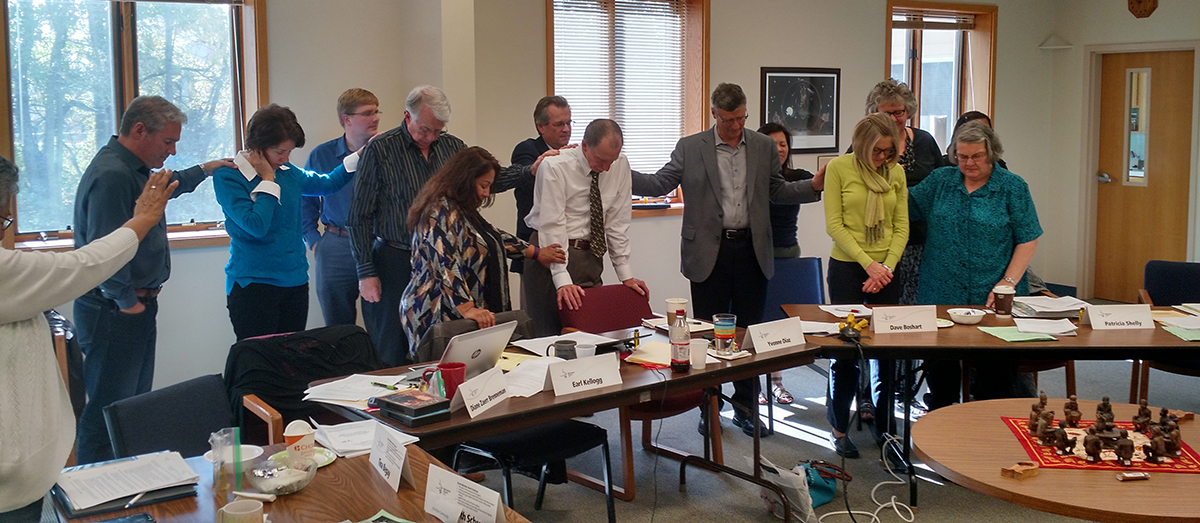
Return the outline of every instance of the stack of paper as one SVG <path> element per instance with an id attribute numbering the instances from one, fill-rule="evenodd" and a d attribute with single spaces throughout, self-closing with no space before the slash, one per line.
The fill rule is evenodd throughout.
<path id="1" fill-rule="evenodd" d="M 671 348 L 669 344 L 661 341 L 648 341 L 640 343 L 626 359 L 627 362 L 646 365 L 666 367 L 670 365 L 671 355 Z"/>
<path id="2" fill-rule="evenodd" d="M 994 336 L 1008 342 L 1045 341 L 1057 341 L 1057 338 L 1047 334 L 1035 333 L 1026 333 L 1022 332 L 1016 327 L 1009 327 L 978 327 L 979 330 Z"/>
<path id="3" fill-rule="evenodd" d="M 802 329 L 804 334 L 833 335 L 839 333 L 838 323 L 828 322 L 806 321 L 802 321 Z"/>
<path id="4" fill-rule="evenodd" d="M 304 399 L 363 410 L 367 410 L 367 399 L 411 388 L 413 388 L 401 382 L 407 381 L 408 375 L 383 376 L 356 374 L 339 380 L 307 388 Z"/>
<path id="5" fill-rule="evenodd" d="M 1186 303 L 1182 304 L 1173 306 L 1177 309 L 1192 315 L 1200 315 L 1200 303 Z"/>
<path id="6" fill-rule="evenodd" d="M 1014 298 L 1013 315 L 1019 317 L 1050 318 L 1064 318 L 1077 317 L 1081 309 L 1088 307 L 1088 303 L 1071 296 L 1052 298 L 1044 296 L 1024 296 Z"/>
<path id="7" fill-rule="evenodd" d="M 853 314 L 858 318 L 870 317 L 872 314 L 872 309 L 863 305 L 820 305 L 819 308 L 824 311 L 840 318 L 846 318 L 849 314 Z"/>
<path id="8" fill-rule="evenodd" d="M 1200 316 L 1185 316 L 1187 317 L 1164 318 L 1159 320 L 1160 322 L 1180 328 L 1192 330 L 1200 329 Z"/>
<path id="9" fill-rule="evenodd" d="M 1025 333 L 1046 334 L 1064 336 L 1075 336 L 1078 327 L 1065 318 L 1055 319 L 1042 319 L 1014 318 L 1015 323 L 1020 332 Z"/>
<path id="10" fill-rule="evenodd" d="M 115 461 L 101 465 L 64 471 L 57 481 L 58 486 L 68 497 L 74 510 L 82 510 L 111 501 L 172 487 L 189 485 L 198 483 L 199 477 L 187 464 L 178 452 L 162 452 L 137 456 L 131 459 Z"/>
<path id="11" fill-rule="evenodd" d="M 714 329 L 714 325 L 710 322 L 693 318 L 688 318 L 687 323 L 689 327 L 689 333 L 698 333 L 710 331 Z M 670 327 L 667 323 L 667 317 L 655 317 L 642 320 L 642 325 L 646 327 L 668 332 Z"/>
<path id="12" fill-rule="evenodd" d="M 556 357 L 533 357 L 518 364 L 515 369 L 505 375 L 509 397 L 529 397 L 551 388 L 551 382 L 548 376 L 548 365 L 566 360 Z"/>
<path id="13" fill-rule="evenodd" d="M 572 340 L 579 344 L 593 344 L 598 345 L 614 343 L 618 342 L 618 340 L 594 334 L 578 331 L 556 336 L 552 336 L 514 341 L 512 344 L 538 355 L 543 356 L 547 356 L 547 348 L 555 342 L 561 340 Z"/>
<path id="14" fill-rule="evenodd" d="M 323 447 L 333 451 L 340 456 L 348 458 L 369 454 L 372 448 L 376 428 L 379 422 L 373 419 L 332 425 L 322 425 L 310 418 L 310 420 L 317 429 L 315 436 L 316 441 Z M 418 438 L 396 431 L 397 438 L 402 440 L 405 445 L 418 441 Z"/>

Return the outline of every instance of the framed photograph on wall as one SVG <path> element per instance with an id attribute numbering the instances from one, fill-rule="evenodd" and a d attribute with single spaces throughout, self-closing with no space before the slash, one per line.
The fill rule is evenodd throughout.
<path id="1" fill-rule="evenodd" d="M 792 154 L 839 152 L 839 129 L 840 69 L 816 68 L 790 68 L 762 67 L 761 71 L 762 99 L 762 122 L 777 122 L 788 128 L 792 134 Z"/>
<path id="2" fill-rule="evenodd" d="M 838 155 L 818 155 L 817 158 L 817 169 L 818 171 L 826 166 L 829 162 L 838 157 Z"/>

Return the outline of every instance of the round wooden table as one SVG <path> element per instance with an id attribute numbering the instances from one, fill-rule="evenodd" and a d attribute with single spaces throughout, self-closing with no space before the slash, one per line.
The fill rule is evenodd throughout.
<path id="1" fill-rule="evenodd" d="M 912 426 L 913 450 L 917 456 L 944 477 L 966 488 L 1015 504 L 1051 513 L 1097 521 L 1132 522 L 1200 521 L 1200 474 L 1152 472 L 1149 480 L 1120 482 L 1116 480 L 1116 472 L 1103 470 L 1041 469 L 1036 477 L 1020 480 L 1000 476 L 1000 469 L 1031 459 L 1001 417 L 1028 417 L 1033 398 L 968 402 L 932 411 Z M 1200 442 L 1200 434 L 1195 420 L 1179 422 L 1183 440 L 1191 446 Z M 1113 412 L 1117 421 L 1130 421 L 1137 410 L 1136 405 L 1113 403 Z M 1078 400 L 1085 421 L 1094 419 L 1097 401 Z M 1048 405 L 1059 419 L 1065 399 L 1050 399 Z M 1156 419 L 1160 408 L 1152 407 Z"/>

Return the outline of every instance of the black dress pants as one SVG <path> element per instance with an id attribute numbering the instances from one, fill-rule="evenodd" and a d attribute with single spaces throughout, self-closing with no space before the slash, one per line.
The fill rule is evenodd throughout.
<path id="1" fill-rule="evenodd" d="M 293 287 L 282 287 L 261 283 L 252 283 L 244 287 L 236 283 L 227 298 L 227 307 L 237 340 L 261 336 L 294 332 L 305 330 L 308 313 L 309 288 L 307 283 Z"/>

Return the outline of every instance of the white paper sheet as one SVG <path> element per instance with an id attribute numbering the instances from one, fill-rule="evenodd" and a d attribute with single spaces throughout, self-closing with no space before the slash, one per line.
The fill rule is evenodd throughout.
<path id="1" fill-rule="evenodd" d="M 163 452 L 152 454 L 141 455 L 129 460 L 63 473 L 58 480 L 58 484 L 66 493 L 77 511 L 114 500 L 168 487 L 198 483 L 199 477 L 187 464 L 178 452 Z"/>
<path id="2" fill-rule="evenodd" d="M 559 340 L 572 340 L 579 344 L 593 344 L 598 345 L 617 342 L 619 340 L 585 332 L 577 331 L 562 335 L 514 341 L 512 344 L 541 356 L 547 356 L 547 347 Z"/>
<path id="3" fill-rule="evenodd" d="M 1159 320 L 1160 322 L 1186 329 L 1200 329 L 1200 316 L 1190 316 L 1186 317 L 1164 318 Z"/>
<path id="4" fill-rule="evenodd" d="M 545 390 L 547 371 L 548 366 L 552 363 L 565 360 L 557 357 L 542 357 L 521 362 L 513 371 L 508 372 L 505 376 L 507 380 L 509 395 L 513 397 L 529 397 Z"/>
<path id="5" fill-rule="evenodd" d="M 372 447 L 376 426 L 380 423 L 374 419 L 331 425 L 322 425 L 310 418 L 310 420 L 317 429 L 315 436 L 318 443 L 343 457 L 353 457 L 369 453 Z M 418 438 L 399 432 L 396 438 L 401 441 L 400 445 L 406 445 L 418 441 Z"/>
<path id="6" fill-rule="evenodd" d="M 1045 296 L 1024 296 L 1020 297 L 1015 297 L 1014 301 L 1028 305 L 1038 312 L 1063 312 L 1076 311 L 1089 305 L 1088 303 L 1071 296 L 1064 296 L 1056 298 L 1052 298 Z"/>
<path id="7" fill-rule="evenodd" d="M 836 323 L 832 322 L 802 321 L 802 327 L 804 334 L 816 334 L 820 335 L 831 334 L 837 334 L 839 330 Z"/>
<path id="8" fill-rule="evenodd" d="M 369 398 L 387 394 L 395 391 L 372 384 L 377 383 L 394 386 L 404 380 L 404 375 L 386 376 L 355 374 L 342 379 L 306 389 L 306 399 L 321 400 L 356 401 L 363 401 Z"/>
<path id="9" fill-rule="evenodd" d="M 840 318 L 845 318 L 852 313 L 858 318 L 869 317 L 872 315 L 872 309 L 863 305 L 819 305 L 820 309 Z"/>
<path id="10" fill-rule="evenodd" d="M 688 318 L 687 321 L 689 328 L 689 333 L 693 334 L 711 331 L 715 328 L 711 322 L 692 318 Z M 656 329 L 665 332 L 669 332 L 669 328 L 666 317 L 655 317 L 642 320 L 642 325 L 646 327 Z"/>
<path id="11" fill-rule="evenodd" d="M 1056 319 L 1041 319 L 1023 318 L 1015 317 L 1014 321 L 1020 332 L 1027 333 L 1034 333 L 1047 334 L 1059 336 L 1072 336 L 1076 335 L 1077 327 L 1068 320 L 1064 318 Z"/>

